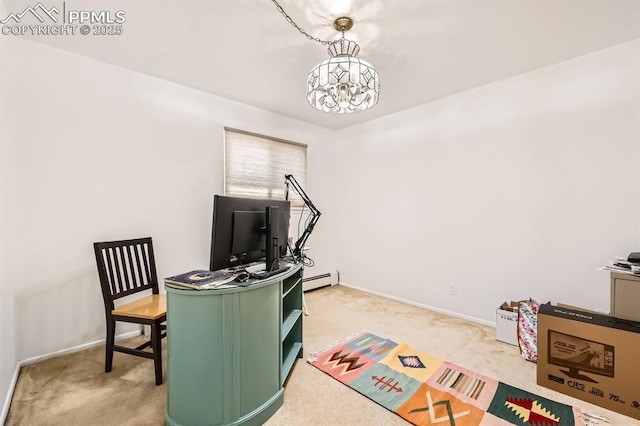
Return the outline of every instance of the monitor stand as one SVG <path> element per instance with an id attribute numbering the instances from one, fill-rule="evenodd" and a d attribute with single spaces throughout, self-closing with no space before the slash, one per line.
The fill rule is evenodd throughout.
<path id="1" fill-rule="evenodd" d="M 561 372 L 569 377 L 579 380 L 587 381 L 590 382 L 594 383 L 598 383 L 597 381 L 587 376 L 583 375 L 579 373 L 579 369 L 575 368 L 571 368 L 568 370 L 560 370 L 560 373 Z"/>

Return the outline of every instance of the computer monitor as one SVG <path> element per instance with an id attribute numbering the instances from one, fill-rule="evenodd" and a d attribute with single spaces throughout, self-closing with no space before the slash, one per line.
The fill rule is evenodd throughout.
<path id="1" fill-rule="evenodd" d="M 265 272 L 274 272 L 280 268 L 279 259 L 287 254 L 290 213 L 290 201 L 281 200 L 257 199 L 215 195 L 214 200 L 210 263 L 209 269 L 213 271 L 260 261 L 265 261 Z"/>
<path id="2" fill-rule="evenodd" d="M 590 377 L 579 373 L 582 371 L 609 377 L 614 377 L 614 347 L 610 345 L 593 341 L 562 333 L 552 330 L 548 330 L 548 363 L 554 365 L 568 368 L 568 370 L 560 370 L 563 374 L 575 379 L 597 383 L 597 381 Z"/>

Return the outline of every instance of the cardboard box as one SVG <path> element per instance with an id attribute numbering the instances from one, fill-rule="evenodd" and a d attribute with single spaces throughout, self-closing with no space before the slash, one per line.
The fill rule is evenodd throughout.
<path id="1" fill-rule="evenodd" d="M 576 309 L 546 304 L 540 306 L 538 314 L 538 345 L 537 384 L 622 414 L 635 418 L 640 420 L 640 376 L 638 369 L 640 354 L 640 323 Z"/>
<path id="2" fill-rule="evenodd" d="M 509 303 L 505 302 L 496 310 L 496 339 L 500 341 L 518 346 L 517 330 L 518 308 L 518 302 L 513 301 Z"/>

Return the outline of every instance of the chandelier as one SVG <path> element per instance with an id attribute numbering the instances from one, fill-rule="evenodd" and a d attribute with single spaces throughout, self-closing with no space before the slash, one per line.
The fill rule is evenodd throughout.
<path id="1" fill-rule="evenodd" d="M 322 61 L 312 69 L 308 76 L 307 83 L 307 100 L 312 107 L 325 112 L 338 113 L 349 113 L 363 111 L 372 107 L 378 102 L 379 94 L 379 75 L 375 68 L 368 62 L 356 57 L 360 49 L 359 44 L 345 38 L 345 32 L 351 29 L 353 25 L 353 20 L 347 16 L 338 17 L 333 23 L 334 28 L 342 33 L 342 37 L 335 41 L 324 41 L 310 35 L 296 24 L 284 11 L 276 0 L 272 0 L 281 14 L 285 17 L 288 22 L 309 39 L 328 46 L 328 51 L 330 58 Z"/>

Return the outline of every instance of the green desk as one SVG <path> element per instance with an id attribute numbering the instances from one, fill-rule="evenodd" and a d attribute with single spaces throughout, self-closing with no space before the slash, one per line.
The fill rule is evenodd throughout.
<path id="1" fill-rule="evenodd" d="M 184 289 L 164 283 L 167 293 L 167 406 L 166 419 L 168 425 L 200 426 L 211 425 L 260 425 L 273 415 L 283 403 L 284 392 L 283 385 L 296 359 L 302 357 L 302 265 L 292 265 L 286 272 L 263 280 L 249 282 L 249 286 L 221 289 L 199 290 Z"/>

